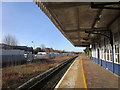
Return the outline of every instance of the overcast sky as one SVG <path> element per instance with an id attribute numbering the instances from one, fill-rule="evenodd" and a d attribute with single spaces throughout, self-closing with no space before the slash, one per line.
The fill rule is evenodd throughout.
<path id="1" fill-rule="evenodd" d="M 35 47 L 42 45 L 40 44 L 44 44 L 47 48 L 48 47 L 56 49 L 58 49 L 72 51 L 81 51 L 85 48 L 75 47 L 61 34 L 61 33 L 49 19 L 38 7 L 35 3 L 31 2 L 15 2 L 17 3 L 12 2 L 4 3 L 6 2 L 2 3 L 2 28 L 3 34 L 2 32 L 3 37 L 8 34 L 10 34 L 14 36 L 18 39 L 19 45 L 31 46 L 36 46 Z M 34 45 L 33 45 L 32 40 L 34 43 Z M 1 3 L 0 5 L 1 7 Z"/>

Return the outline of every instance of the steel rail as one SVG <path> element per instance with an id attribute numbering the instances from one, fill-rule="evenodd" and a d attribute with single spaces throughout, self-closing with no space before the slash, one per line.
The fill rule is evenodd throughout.
<path id="1" fill-rule="evenodd" d="M 71 58 L 67 60 L 66 60 L 54 67 L 39 75 L 38 76 L 31 79 L 17 88 L 15 89 L 18 90 L 24 90 L 22 89 L 26 90 L 30 90 L 37 89 L 42 90 L 45 84 L 46 86 L 47 82 L 49 82 L 49 80 L 53 78 L 55 76 L 60 72 L 63 70 L 61 69 L 64 69 L 68 64 L 73 63 L 71 62 L 75 60 L 76 57 L 77 59 L 77 56 L 76 56 Z M 50 86 L 49 90 L 50 88 L 51 90 L 56 86 L 58 82 L 62 77 L 63 75 L 59 76 L 58 77 L 58 78 L 55 83 L 51 86 Z M 43 89 L 45 90 L 45 88 Z"/>

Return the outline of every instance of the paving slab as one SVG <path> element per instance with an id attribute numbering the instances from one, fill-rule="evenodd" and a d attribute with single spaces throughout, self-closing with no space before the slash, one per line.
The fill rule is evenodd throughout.
<path id="1" fill-rule="evenodd" d="M 88 89 L 89 88 L 110 88 L 108 89 L 112 88 L 116 89 L 114 88 L 118 89 L 119 88 L 120 90 L 120 84 L 119 80 L 120 80 L 119 78 L 120 77 L 114 74 L 108 70 L 107 70 L 104 68 L 100 66 L 96 63 L 94 62 L 88 57 L 84 55 L 81 55 L 82 58 L 84 71 L 86 79 Z"/>

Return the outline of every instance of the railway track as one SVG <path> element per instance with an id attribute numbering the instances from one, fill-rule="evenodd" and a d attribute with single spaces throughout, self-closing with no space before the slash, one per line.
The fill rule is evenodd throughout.
<path id="1" fill-rule="evenodd" d="M 53 90 L 64 74 L 75 59 L 77 56 L 76 56 L 72 58 L 70 58 L 70 59 L 65 61 L 54 67 L 45 72 L 34 78 L 25 83 L 16 89 L 17 90 L 24 90 L 22 89 L 27 90 L 39 90 L 37 89 L 42 90 L 49 90 L 47 89 L 52 90 Z"/>

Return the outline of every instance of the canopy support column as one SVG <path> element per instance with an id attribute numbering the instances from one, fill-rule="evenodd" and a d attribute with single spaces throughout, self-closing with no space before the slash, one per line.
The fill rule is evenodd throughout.
<path id="1" fill-rule="evenodd" d="M 110 42 L 112 49 L 112 70 L 114 74 L 114 52 L 113 39 L 113 35 L 111 31 L 110 32 Z"/>

